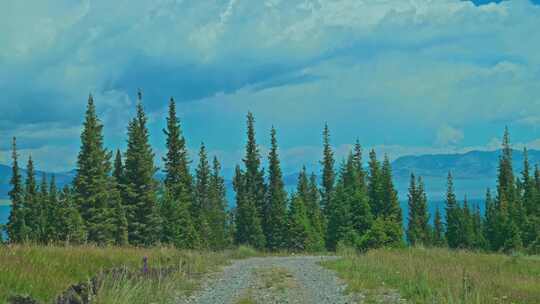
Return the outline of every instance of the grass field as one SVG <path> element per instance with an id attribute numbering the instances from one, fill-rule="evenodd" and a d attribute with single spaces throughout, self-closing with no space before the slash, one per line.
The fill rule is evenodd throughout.
<path id="1" fill-rule="evenodd" d="M 484 254 L 465 252 L 457 252 L 441 249 L 382 249 L 370 251 L 362 256 L 353 252 L 342 252 L 344 259 L 324 263 L 328 267 L 336 271 L 349 285 L 350 292 L 359 292 L 366 295 L 369 303 L 375 303 L 381 296 L 389 291 L 398 291 L 402 297 L 413 303 L 458 303 L 462 304 L 469 303 L 480 304 L 487 303 L 525 303 L 536 304 L 540 303 L 540 259 L 536 257 L 514 257 L 492 254 Z"/>
<path id="2" fill-rule="evenodd" d="M 15 295 L 28 295 L 43 303 L 50 303 L 60 294 L 73 284 L 85 281 L 104 270 L 115 268 L 124 268 L 138 271 L 142 269 L 142 257 L 148 257 L 148 267 L 153 270 L 168 269 L 175 270 L 164 279 L 159 276 L 154 276 L 147 278 L 114 277 L 109 280 L 104 279 L 101 290 L 95 303 L 128 303 L 132 304 L 143 303 L 174 303 L 175 298 L 181 293 L 189 293 L 196 285 L 197 279 L 204 273 L 226 263 L 231 259 L 247 257 L 256 254 L 252 250 L 245 248 L 217 253 L 203 253 L 188 251 L 181 251 L 169 248 L 142 249 L 134 248 L 120 248 L 74 247 L 0 246 L 0 303 L 6 303 L 9 297 Z"/>

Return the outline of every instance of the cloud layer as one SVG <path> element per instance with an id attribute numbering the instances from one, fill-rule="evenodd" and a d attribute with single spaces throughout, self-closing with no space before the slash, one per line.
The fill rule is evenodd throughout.
<path id="1" fill-rule="evenodd" d="M 71 169 L 78 146 L 78 134 L 88 92 L 94 93 L 100 115 L 106 126 L 107 143 L 111 148 L 124 147 L 126 124 L 133 111 L 133 98 L 138 87 L 145 92 L 145 105 L 150 115 L 153 142 L 159 155 L 163 145 L 163 128 L 166 102 L 171 95 L 178 101 L 187 136 L 194 150 L 202 140 L 231 167 L 243 146 L 244 117 L 248 109 L 256 114 L 261 144 L 267 144 L 268 130 L 272 124 L 277 127 L 288 168 L 304 162 L 313 163 L 319 153 L 320 131 L 325 120 L 332 127 L 335 146 L 346 146 L 358 137 L 365 147 L 377 147 L 396 156 L 406 152 L 454 151 L 471 147 L 487 147 L 491 139 L 500 135 L 504 125 L 510 125 L 517 142 L 530 142 L 540 138 L 536 125 L 540 122 L 540 36 L 536 33 L 540 18 L 540 7 L 526 0 L 515 0 L 476 6 L 473 2 L 453 0 L 312 0 L 120 1 L 89 0 L 39 1 L 30 7 L 19 1 L 7 0 L 0 13 L 0 58 L 0 127 L 1 149 L 8 149 L 10 137 L 16 135 L 26 153 L 33 152 L 43 168 L 54 170 Z"/>

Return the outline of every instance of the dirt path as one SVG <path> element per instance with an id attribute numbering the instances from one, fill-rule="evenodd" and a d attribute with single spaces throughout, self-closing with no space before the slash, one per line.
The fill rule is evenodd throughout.
<path id="1" fill-rule="evenodd" d="M 231 265 L 224 268 L 222 272 L 209 277 L 203 285 L 201 290 L 189 298 L 180 300 L 180 304 L 246 304 L 287 303 L 310 304 L 316 303 L 323 304 L 343 304 L 356 303 L 344 294 L 345 287 L 333 272 L 322 267 L 318 263 L 325 260 L 334 259 L 336 257 L 323 257 L 299 256 L 297 257 L 276 257 L 254 258 L 236 261 Z"/>

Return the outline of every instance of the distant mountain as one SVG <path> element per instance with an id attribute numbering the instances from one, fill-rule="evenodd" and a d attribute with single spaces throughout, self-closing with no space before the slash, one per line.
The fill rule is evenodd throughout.
<path id="1" fill-rule="evenodd" d="M 0 200 L 7 199 L 8 197 L 8 193 L 11 187 L 9 183 L 10 182 L 12 169 L 10 166 L 0 165 Z M 69 184 L 73 181 L 76 172 L 73 169 L 72 171 L 60 173 L 54 173 L 57 183 L 59 187 Z M 39 183 L 44 173 L 49 181 L 53 173 L 40 171 L 36 171 L 36 177 Z M 26 174 L 26 170 L 21 169 L 21 174 L 24 180 Z"/>

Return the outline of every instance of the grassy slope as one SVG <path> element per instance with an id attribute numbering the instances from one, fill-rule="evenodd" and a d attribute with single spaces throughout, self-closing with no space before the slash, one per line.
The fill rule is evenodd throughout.
<path id="1" fill-rule="evenodd" d="M 98 303 L 146 303 L 155 302 L 164 303 L 173 302 L 179 292 L 187 292 L 194 287 L 196 278 L 201 274 L 227 262 L 230 258 L 241 258 L 253 254 L 248 249 L 218 253 L 200 253 L 164 248 L 147 249 L 123 248 L 73 247 L 0 246 L 0 303 L 5 303 L 10 295 L 29 295 L 45 303 L 49 303 L 58 295 L 64 291 L 71 285 L 88 279 L 103 270 L 115 267 L 127 267 L 133 269 L 141 269 L 143 256 L 147 256 L 150 268 L 171 267 L 176 267 L 179 271 L 165 281 L 153 280 L 141 282 L 129 280 L 117 280 L 104 283 L 103 291 L 98 299 Z"/>
<path id="2" fill-rule="evenodd" d="M 364 255 L 359 255 L 352 253 L 343 253 L 344 259 L 325 263 L 326 266 L 337 271 L 342 278 L 346 280 L 351 291 L 356 292 L 367 293 L 368 297 L 373 299 L 385 289 L 397 289 L 403 297 L 415 303 L 540 303 L 540 259 L 536 257 L 512 257 L 501 255 L 450 251 L 441 249 L 382 249 L 371 251 Z"/>

